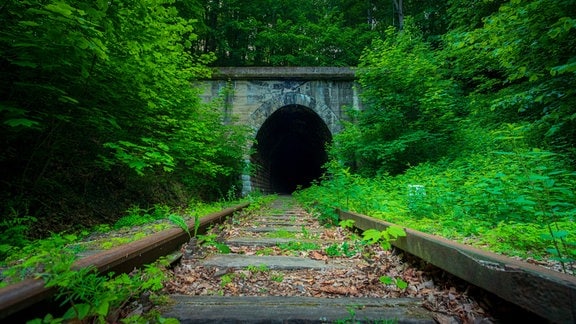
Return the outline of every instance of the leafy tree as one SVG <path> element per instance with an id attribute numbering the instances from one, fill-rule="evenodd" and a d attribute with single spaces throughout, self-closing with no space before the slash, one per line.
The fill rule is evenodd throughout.
<path id="1" fill-rule="evenodd" d="M 409 167 L 425 161 L 437 159 L 443 155 L 451 137 L 457 115 L 454 97 L 456 90 L 455 85 L 443 77 L 441 70 L 441 64 L 436 58 L 434 53 L 408 19 L 404 32 L 396 34 L 394 29 L 389 29 L 384 40 L 375 41 L 362 57 L 358 70 L 359 82 L 362 88 L 362 96 L 365 108 L 357 117 L 357 125 L 349 125 L 344 133 L 336 137 L 334 148 L 335 155 L 350 164 L 357 163 L 357 171 L 364 175 L 371 176 L 384 173 L 399 174 Z"/>
<path id="2" fill-rule="evenodd" d="M 214 52 L 217 58 L 214 64 L 218 66 L 356 66 L 363 49 L 390 25 L 398 25 L 398 12 L 394 6 L 395 1 L 385 0 L 356 1 L 348 0 L 279 1 L 263 0 L 252 1 L 226 0 L 221 1 L 201 0 L 205 9 L 201 25 L 207 28 L 201 28 L 199 45 L 204 52 Z M 405 15 L 413 16 L 427 37 L 443 33 L 447 22 L 444 18 L 445 4 L 430 0 L 399 2 L 399 7 Z"/>
<path id="3" fill-rule="evenodd" d="M 483 20 L 494 13 L 498 12 L 501 5 L 506 3 L 510 0 L 475 0 L 471 1 L 467 0 L 448 0 L 447 14 L 449 22 L 449 26 L 451 30 L 467 31 L 471 31 L 475 29 L 483 27 Z"/>
<path id="4" fill-rule="evenodd" d="M 204 5 L 206 9 L 205 22 L 208 27 L 205 33 L 201 35 L 201 44 L 204 44 L 204 51 L 213 51 L 217 57 L 216 66 L 250 66 L 254 65 L 275 66 L 346 66 L 355 65 L 363 47 L 375 35 L 367 18 L 361 19 L 342 9 L 344 1 L 323 0 L 307 1 L 274 1 L 266 0 L 245 2 L 235 0 L 217 1 L 205 0 Z M 347 4 L 346 8 L 353 9 L 354 14 L 367 6 Z M 366 13 L 362 12 L 362 17 L 366 17 Z"/>
<path id="5" fill-rule="evenodd" d="M 214 58 L 210 55 L 196 55 L 191 47 L 196 38 L 192 21 L 181 17 L 174 6 L 175 0 L 86 1 L 80 0 L 5 1 L 0 11 L 3 28 L 0 32 L 0 119 L 3 148 L 0 155 L 3 206 L 36 215 L 42 224 L 54 218 L 53 224 L 91 224 L 93 216 L 108 217 L 134 203 L 146 205 L 173 199 L 179 201 L 192 194 L 213 198 L 218 196 L 217 184 L 235 185 L 241 166 L 243 133 L 241 129 L 224 124 L 216 107 L 201 104 L 197 90 L 191 86 L 191 81 L 209 74 L 205 66 Z"/>
<path id="6" fill-rule="evenodd" d="M 562 1 L 539 0 L 529 2 L 517 1 L 501 4 L 495 12 L 493 6 L 500 2 L 490 2 L 489 15 L 484 17 L 482 27 L 471 30 L 464 24 L 447 35 L 445 55 L 452 64 L 455 77 L 461 79 L 466 88 L 482 96 L 472 99 L 478 104 L 473 109 L 484 115 L 491 116 L 491 123 L 529 121 L 532 129 L 528 135 L 535 146 L 549 146 L 554 149 L 574 155 L 574 127 L 575 101 L 573 85 L 575 81 L 576 63 L 575 41 L 576 31 L 574 1 Z"/>

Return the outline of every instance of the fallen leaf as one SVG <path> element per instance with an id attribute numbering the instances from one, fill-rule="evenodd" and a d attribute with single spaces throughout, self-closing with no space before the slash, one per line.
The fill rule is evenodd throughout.
<path id="1" fill-rule="evenodd" d="M 328 256 L 324 254 L 323 253 L 323 252 L 316 251 L 312 251 L 309 253 L 309 257 L 312 259 L 316 260 L 320 260 L 324 261 L 328 260 Z"/>

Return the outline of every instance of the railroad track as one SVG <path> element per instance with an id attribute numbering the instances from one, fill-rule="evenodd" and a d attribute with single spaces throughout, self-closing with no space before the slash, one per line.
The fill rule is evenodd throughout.
<path id="1" fill-rule="evenodd" d="M 201 228 L 217 230 L 213 235 L 203 237 L 231 248 L 231 254 L 216 253 L 214 247 L 190 243 L 184 246 L 181 262 L 175 267 L 176 279 L 185 281 L 172 283 L 174 306 L 164 310 L 164 315 L 178 318 L 183 322 L 211 322 L 215 320 L 237 320 L 306 321 L 326 322 L 351 319 L 368 320 L 399 319 L 408 322 L 433 322 L 446 320 L 424 306 L 423 298 L 402 297 L 402 290 L 395 285 L 375 284 L 374 279 L 382 278 L 378 264 L 396 256 L 379 251 L 371 256 L 381 261 L 362 260 L 360 255 L 354 261 L 326 255 L 326 246 L 342 246 L 344 233 L 325 231 L 289 198 L 283 197 L 275 203 L 269 214 L 247 219 L 229 217 L 247 205 L 241 205 L 201 218 Z M 534 319 L 558 323 L 576 323 L 576 281 L 574 277 L 407 229 L 407 236 L 394 242 L 398 248 L 456 276 L 534 314 Z M 92 265 L 103 272 L 124 272 L 180 249 L 189 239 L 181 229 L 171 229 L 109 251 L 92 255 L 76 262 L 77 267 Z M 30 280 L 0 290 L 0 319 L 8 321 L 24 314 L 36 317 L 42 317 L 33 313 L 54 292 L 44 287 L 41 280 Z M 340 219 L 352 219 L 358 229 L 384 229 L 391 224 L 361 215 L 339 211 Z M 370 269 L 374 275 L 370 280 L 352 281 L 356 276 L 352 269 Z M 298 244 L 315 244 L 322 248 L 306 250 L 298 248 Z M 214 226 L 228 218 L 228 225 Z M 326 282 L 327 272 L 334 280 Z M 416 289 L 430 289 L 425 285 Z M 372 285 L 373 291 L 364 288 Z M 278 289 L 270 291 L 274 284 Z"/>
<path id="2" fill-rule="evenodd" d="M 89 266 L 96 268 L 99 273 L 127 273 L 138 267 L 155 261 L 160 257 L 168 255 L 176 251 L 189 240 L 188 234 L 176 227 L 153 234 L 143 239 L 126 244 L 113 249 L 102 251 L 80 259 L 74 264 L 74 268 L 83 268 Z M 42 279 L 29 279 L 0 289 L 0 322 L 15 323 L 37 318 L 43 318 L 43 312 L 54 310 L 54 303 L 50 301 L 50 297 L 55 294 L 55 288 L 46 288 Z M 245 203 L 210 214 L 200 218 L 199 233 L 201 233 L 214 224 L 224 221 L 227 217 L 249 205 Z M 192 230 L 195 226 L 193 220 L 186 225 Z"/>

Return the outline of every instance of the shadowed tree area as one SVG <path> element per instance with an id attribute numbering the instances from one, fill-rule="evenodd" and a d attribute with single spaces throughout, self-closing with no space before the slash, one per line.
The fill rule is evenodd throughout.
<path id="1" fill-rule="evenodd" d="M 413 15 L 428 36 L 433 37 L 442 34 L 445 30 L 447 21 L 443 16 L 446 6 L 431 0 L 407 1 L 401 6 L 403 10 L 399 13 L 392 0 L 314 0 L 306 1 L 294 0 L 280 1 L 264 0 L 252 1 L 230 0 L 196 0 L 177 3 L 185 12 L 193 13 L 189 17 L 197 18 L 201 23 L 198 29 L 199 38 L 196 47 L 201 53 L 215 53 L 217 58 L 213 65 L 220 66 L 356 66 L 363 49 L 374 39 L 380 37 L 387 26 L 400 26 L 399 15 Z M 201 8 L 201 16 L 194 16 L 198 11 L 193 8 Z"/>
<path id="2" fill-rule="evenodd" d="M 118 218 L 125 209 L 134 204 L 149 206 L 157 203 L 186 204 L 189 199 L 216 199 L 231 186 L 237 184 L 242 165 L 242 146 L 246 135 L 239 127 L 222 124 L 219 106 L 201 104 L 197 91 L 190 86 L 190 82 L 209 73 L 205 66 L 213 60 L 213 55 L 194 54 L 190 49 L 196 38 L 195 30 L 190 21 L 180 17 L 172 1 L 148 0 L 132 1 L 4 1 L 0 6 L 0 100 L 0 131 L 2 142 L 0 154 L 0 196 L 3 229 L 11 229 L 16 225 L 39 224 L 33 233 L 38 236 L 73 226 L 86 226 Z"/>

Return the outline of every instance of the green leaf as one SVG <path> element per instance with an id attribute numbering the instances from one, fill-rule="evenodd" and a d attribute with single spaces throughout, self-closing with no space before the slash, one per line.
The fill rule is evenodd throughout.
<path id="1" fill-rule="evenodd" d="M 343 220 L 339 222 L 339 226 L 343 228 L 353 228 L 354 226 L 355 221 L 351 219 L 346 219 L 348 220 Z"/>
<path id="2" fill-rule="evenodd" d="M 231 250 L 229 246 L 223 243 L 215 242 L 212 244 L 217 248 L 220 253 L 227 254 L 231 253 Z"/>
<path id="3" fill-rule="evenodd" d="M 96 314 L 103 316 L 105 316 L 108 314 L 109 310 L 110 303 L 107 301 L 103 301 L 96 305 Z"/>
<path id="4" fill-rule="evenodd" d="M 178 226 L 183 230 L 191 237 L 191 233 L 190 232 L 187 224 L 183 217 L 179 215 L 174 214 L 170 214 L 168 218 L 172 223 Z"/>
<path id="5" fill-rule="evenodd" d="M 32 27 L 40 26 L 41 25 L 37 22 L 33 21 L 20 21 L 17 23 L 23 26 L 27 26 Z"/>
<path id="6" fill-rule="evenodd" d="M 374 229 L 369 229 L 363 232 L 363 241 L 364 241 L 369 244 L 373 244 L 379 241 L 382 237 L 382 232 L 378 230 Z"/>
<path id="7" fill-rule="evenodd" d="M 65 95 L 58 97 L 58 100 L 65 103 L 70 103 L 77 104 L 80 102 L 76 99 L 68 96 L 63 96 Z"/>
<path id="8" fill-rule="evenodd" d="M 394 238 L 401 237 L 405 237 L 406 235 L 406 233 L 403 228 L 402 228 L 395 226 L 391 226 L 387 228 L 387 233 Z"/>
<path id="9" fill-rule="evenodd" d="M 133 169 L 140 175 L 144 175 L 145 174 L 141 171 L 148 166 L 148 164 L 141 160 L 133 160 L 128 162 L 128 166 Z"/>
<path id="10" fill-rule="evenodd" d="M 559 230 L 561 231 L 553 231 L 553 237 L 557 239 L 561 239 L 567 237 L 569 233 L 570 232 L 563 230 Z"/>
<path id="11" fill-rule="evenodd" d="M 400 289 L 406 289 L 408 287 L 408 283 L 404 281 L 401 279 L 396 279 L 395 282 L 396 286 Z"/>
<path id="12" fill-rule="evenodd" d="M 4 121 L 4 125 L 5 124 L 11 127 L 19 127 L 34 128 L 39 127 L 40 123 L 29 119 L 23 118 L 20 118 L 16 119 L 11 119 Z"/>
<path id="13" fill-rule="evenodd" d="M 537 181 L 548 180 L 549 178 L 549 177 L 542 175 L 534 173 L 532 173 L 529 175 L 529 179 L 533 181 Z"/>
<path id="14" fill-rule="evenodd" d="M 393 283 L 393 279 L 391 277 L 387 276 L 381 276 L 380 278 L 379 276 L 379 280 L 382 284 L 386 285 L 389 285 Z"/>
<path id="15" fill-rule="evenodd" d="M 74 8 L 67 4 L 63 2 L 54 2 L 54 3 L 46 5 L 44 8 L 55 13 L 58 13 L 66 17 L 71 16 L 73 11 L 75 10 Z"/>
<path id="16" fill-rule="evenodd" d="M 561 256 L 560 255 L 559 251 L 554 248 L 548 248 L 546 251 L 551 254 L 557 257 Z"/>
<path id="17" fill-rule="evenodd" d="M 66 311 L 62 317 L 63 320 L 84 319 L 88 314 L 90 310 L 90 305 L 88 304 L 81 303 L 79 304 L 75 304 Z"/>
<path id="18" fill-rule="evenodd" d="M 562 73 L 576 72 L 576 57 L 573 62 L 558 66 L 554 67 L 550 70 L 550 74 L 554 76 L 557 75 L 564 74 Z"/>
<path id="19" fill-rule="evenodd" d="M 511 201 L 521 205 L 536 205 L 537 203 L 531 200 L 530 200 L 523 196 L 520 196 L 515 199 Z"/>
<path id="20" fill-rule="evenodd" d="M 73 306 L 76 308 L 78 316 L 78 319 L 82 320 L 83 319 L 87 317 L 90 314 L 91 306 L 90 304 L 83 303 L 81 304 L 77 304 Z"/>
<path id="21" fill-rule="evenodd" d="M 554 239 L 552 235 L 548 234 L 541 234 L 540 237 L 544 240 L 552 240 Z"/>

